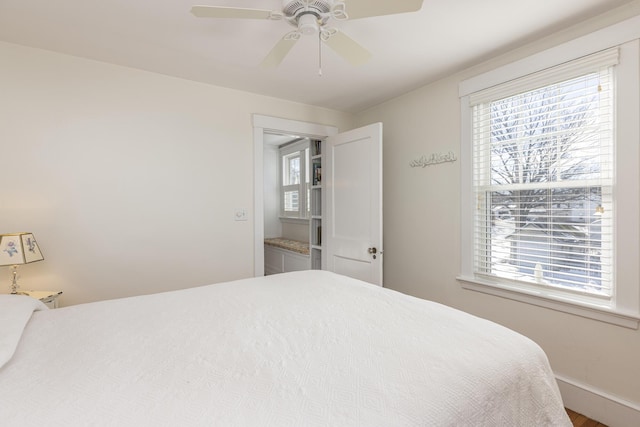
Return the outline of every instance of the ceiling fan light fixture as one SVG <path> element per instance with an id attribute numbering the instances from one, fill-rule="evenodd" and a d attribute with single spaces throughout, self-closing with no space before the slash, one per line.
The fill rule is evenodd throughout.
<path id="1" fill-rule="evenodd" d="M 298 30 L 303 34 L 307 35 L 316 34 L 319 29 L 319 25 L 316 16 L 310 13 L 306 13 L 298 17 Z"/>
<path id="2" fill-rule="evenodd" d="M 331 7 L 330 13 L 332 18 L 338 20 L 346 20 L 349 18 L 347 13 L 346 10 L 346 4 L 341 1 L 337 1 L 339 2 L 334 2 Z"/>

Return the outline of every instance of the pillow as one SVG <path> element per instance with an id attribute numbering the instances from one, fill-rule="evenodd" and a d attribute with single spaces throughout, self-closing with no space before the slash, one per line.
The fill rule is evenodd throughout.
<path id="1" fill-rule="evenodd" d="M 38 300 L 25 295 L 10 295 L 0 295 L 0 367 L 10 360 L 16 349 L 25 328 L 34 311 L 43 310 L 48 310 L 48 307 Z"/>

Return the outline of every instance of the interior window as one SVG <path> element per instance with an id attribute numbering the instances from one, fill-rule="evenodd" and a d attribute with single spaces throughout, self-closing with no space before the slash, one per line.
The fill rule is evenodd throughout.
<path id="1" fill-rule="evenodd" d="M 290 144 L 280 148 L 281 192 L 281 216 L 292 218 L 308 218 L 309 213 L 309 142 L 306 138 L 305 140 Z"/>

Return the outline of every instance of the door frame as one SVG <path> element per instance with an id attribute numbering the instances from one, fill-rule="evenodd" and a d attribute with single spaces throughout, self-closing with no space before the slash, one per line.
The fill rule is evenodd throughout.
<path id="1" fill-rule="evenodd" d="M 257 114 L 252 114 L 254 145 L 254 277 L 264 276 L 264 143 L 264 132 L 299 135 L 317 139 L 323 139 L 338 134 L 338 128 L 334 126 L 286 119 Z"/>

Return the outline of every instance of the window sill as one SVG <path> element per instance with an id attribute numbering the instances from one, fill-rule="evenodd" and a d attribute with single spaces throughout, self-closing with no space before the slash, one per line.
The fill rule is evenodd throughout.
<path id="1" fill-rule="evenodd" d="M 301 224 L 307 224 L 309 223 L 309 219 L 305 218 L 283 217 L 279 217 L 279 218 L 282 223 Z"/>
<path id="2" fill-rule="evenodd" d="M 480 280 L 476 278 L 464 276 L 458 276 L 457 279 L 461 284 L 462 288 L 509 299 L 579 316 L 604 322 L 632 329 L 638 329 L 640 321 L 638 314 L 620 312 L 611 309 L 555 299 L 553 297 L 534 293 L 526 293 L 520 290 L 516 291 L 504 286 L 497 285 L 489 282 Z"/>

